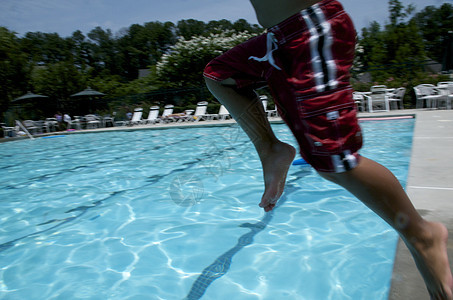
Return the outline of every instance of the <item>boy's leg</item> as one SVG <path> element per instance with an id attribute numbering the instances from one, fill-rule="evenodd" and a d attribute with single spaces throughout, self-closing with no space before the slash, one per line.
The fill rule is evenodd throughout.
<path id="1" fill-rule="evenodd" d="M 211 92 L 227 109 L 235 120 L 246 133 L 253 143 L 257 151 L 262 164 L 264 177 L 265 189 L 260 205 L 267 211 L 271 210 L 282 193 L 284 188 L 286 177 L 289 167 L 294 159 L 296 150 L 291 146 L 277 139 L 272 130 L 266 115 L 262 104 L 253 90 L 239 91 L 235 86 L 235 81 L 232 79 L 227 79 L 221 83 L 210 79 L 206 79 L 206 83 L 208 88 Z"/>
<path id="2" fill-rule="evenodd" d="M 390 171 L 381 165 L 362 156 L 360 162 L 357 167 L 350 171 L 342 173 L 319 173 L 325 178 L 344 187 L 393 227 L 398 232 L 409 249 L 425 282 L 432 299 L 452 299 L 452 293 L 453 281 L 447 255 L 447 244 L 448 232 L 443 224 L 426 221 L 420 216 L 413 206 L 410 200 L 398 181 Z"/>

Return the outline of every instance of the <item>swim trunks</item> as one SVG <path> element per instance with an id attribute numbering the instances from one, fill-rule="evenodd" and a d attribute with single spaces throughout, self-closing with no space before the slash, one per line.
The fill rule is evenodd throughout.
<path id="1" fill-rule="evenodd" d="M 268 29 L 267 33 L 253 38 L 237 46 L 211 61 L 206 67 L 204 73 L 204 77 L 220 82 L 229 78 L 234 79 L 238 88 L 249 89 L 268 84 L 279 113 L 298 141 L 302 157 L 318 171 L 327 172 L 342 172 L 355 168 L 360 157 L 357 151 L 362 147 L 362 134 L 356 115 L 356 109 L 349 81 L 350 77 L 349 70 L 352 64 L 355 50 L 356 33 L 350 17 L 344 12 L 341 4 L 335 0 L 324 0 L 292 16 L 279 24 Z"/>

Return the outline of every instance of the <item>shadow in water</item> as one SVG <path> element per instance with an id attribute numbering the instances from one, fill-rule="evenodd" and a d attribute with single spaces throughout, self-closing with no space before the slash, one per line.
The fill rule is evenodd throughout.
<path id="1" fill-rule="evenodd" d="M 238 226 L 240 227 L 249 228 L 250 232 L 246 233 L 239 238 L 237 244 L 226 252 L 221 255 L 211 264 L 205 268 L 193 284 L 185 300 L 193 300 L 200 299 L 212 282 L 226 274 L 230 267 L 233 256 L 246 246 L 252 244 L 255 235 L 265 229 L 272 219 L 275 212 L 287 199 L 288 195 L 298 190 L 300 190 L 291 183 L 300 180 L 312 172 L 310 168 L 304 166 L 293 174 L 291 175 L 296 177 L 286 183 L 285 191 L 273 210 L 265 214 L 262 220 L 256 223 L 244 223 Z"/>

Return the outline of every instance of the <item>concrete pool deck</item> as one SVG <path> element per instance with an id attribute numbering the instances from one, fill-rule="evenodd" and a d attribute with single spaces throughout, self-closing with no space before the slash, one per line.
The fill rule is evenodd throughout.
<path id="1" fill-rule="evenodd" d="M 416 117 L 411 158 L 406 190 L 414 205 L 421 215 L 427 219 L 444 223 L 447 227 L 449 232 L 448 253 L 451 270 L 453 258 L 453 130 L 453 110 L 418 110 L 414 112 Z M 429 295 L 426 289 L 422 278 L 419 274 L 409 252 L 404 244 L 399 240 L 395 259 L 389 300 L 422 300 L 429 299 Z"/>
<path id="2" fill-rule="evenodd" d="M 440 221 L 447 226 L 449 233 L 448 253 L 451 267 L 453 260 L 453 122 L 453 110 L 399 110 L 390 112 L 372 113 L 359 113 L 359 118 L 371 118 L 394 117 L 411 115 L 415 117 L 415 125 L 411 157 L 406 190 L 416 208 L 422 216 L 429 220 Z M 397 248 L 389 296 L 389 300 L 424 300 L 429 299 L 423 280 L 419 274 L 409 252 L 404 244 L 399 239 Z M 128 127 L 115 127 L 80 131 L 76 133 L 124 130 L 139 130 L 172 128 L 182 126 L 186 127 L 197 126 L 221 126 L 234 123 L 231 119 L 224 121 L 208 121 L 136 126 Z M 281 119 L 275 118 L 270 122 L 281 123 Z M 15 140 L 11 138 L 2 140 Z"/>

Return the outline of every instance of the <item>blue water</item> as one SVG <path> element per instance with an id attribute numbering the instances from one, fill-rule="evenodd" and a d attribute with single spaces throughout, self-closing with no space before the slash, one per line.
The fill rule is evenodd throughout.
<path id="1" fill-rule="evenodd" d="M 284 195 L 274 211 L 266 214 L 258 206 L 263 189 L 260 163 L 251 143 L 237 126 L 79 134 L 46 139 L 24 140 L 0 144 L 0 270 L 0 299 L 206 299 L 387 299 L 397 239 L 395 232 L 351 195 L 319 177 L 309 166 L 291 166 Z M 414 120 L 362 122 L 366 145 L 361 153 L 389 167 L 404 186 L 407 175 Z M 280 139 L 296 144 L 285 125 L 273 125 Z"/>

